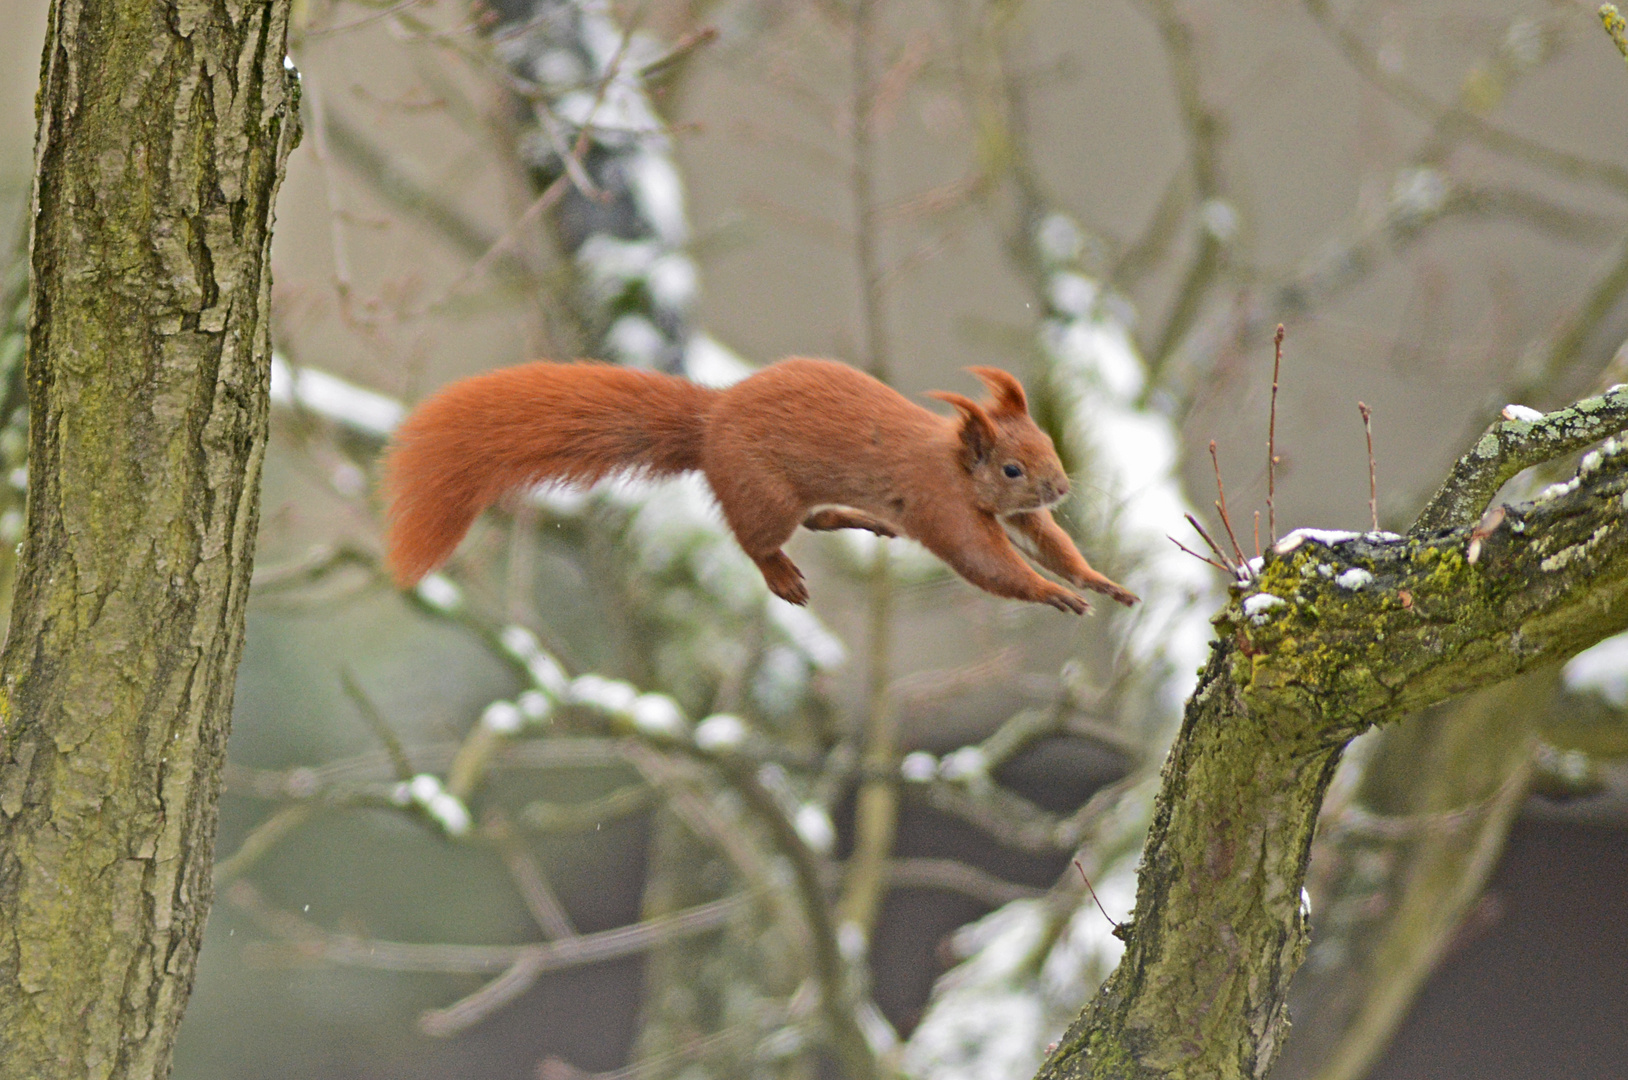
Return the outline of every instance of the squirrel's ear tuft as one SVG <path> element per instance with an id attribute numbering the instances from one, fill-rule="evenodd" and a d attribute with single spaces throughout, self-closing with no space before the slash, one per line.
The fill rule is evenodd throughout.
<path id="1" fill-rule="evenodd" d="M 960 437 L 972 461 L 980 462 L 987 458 L 993 449 L 998 437 L 994 423 L 984 408 L 974 401 L 959 394 L 945 391 L 931 391 L 928 395 L 953 405 L 961 414 Z"/>
<path id="2" fill-rule="evenodd" d="M 1020 382 L 1008 372 L 998 368 L 975 366 L 966 369 L 984 383 L 992 396 L 993 402 L 992 412 L 996 415 L 1026 415 L 1028 410 L 1025 392 Z"/>

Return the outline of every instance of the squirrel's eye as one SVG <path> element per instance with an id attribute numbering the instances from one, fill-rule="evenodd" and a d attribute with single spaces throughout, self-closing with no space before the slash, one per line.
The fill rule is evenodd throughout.
<path id="1" fill-rule="evenodd" d="M 1022 468 L 1016 464 L 1006 464 L 1003 468 L 1004 476 L 1015 479 L 1020 477 L 1024 474 Z"/>

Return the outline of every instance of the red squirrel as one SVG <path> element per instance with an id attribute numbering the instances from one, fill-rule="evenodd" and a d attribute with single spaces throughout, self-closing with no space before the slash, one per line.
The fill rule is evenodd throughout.
<path id="1" fill-rule="evenodd" d="M 1022 385 L 1007 372 L 982 366 L 969 369 L 991 392 L 982 404 L 948 391 L 930 394 L 957 409 L 957 418 L 935 415 L 858 369 L 829 360 L 792 358 L 767 367 L 723 390 L 704 387 L 676 376 L 598 364 L 534 362 L 453 382 L 419 406 L 400 427 L 386 461 L 385 486 L 389 502 L 388 565 L 398 583 L 408 587 L 447 558 L 479 513 L 507 491 L 549 481 L 587 485 L 613 474 L 671 475 L 702 471 L 729 525 L 775 595 L 800 606 L 809 599 L 802 573 L 781 549 L 799 524 L 815 531 L 854 528 L 917 540 L 971 583 L 998 596 L 1038 602 L 1082 614 L 1090 608 L 1084 597 L 1038 574 L 1019 556 L 1005 530 L 1013 530 L 1040 564 L 1080 588 L 1095 590 L 1129 606 L 1137 596 L 1092 569 L 1047 510 L 1069 494 L 1070 485 L 1050 439 L 1030 418 Z"/>

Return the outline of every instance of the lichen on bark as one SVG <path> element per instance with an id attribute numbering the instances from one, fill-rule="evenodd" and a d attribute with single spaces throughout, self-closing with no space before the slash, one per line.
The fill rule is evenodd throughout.
<path id="1" fill-rule="evenodd" d="M 27 382 L 30 408 L 28 521 L 0 680 L 11 706 L 0 725 L 0 1076 L 163 1077 L 189 987 L 209 902 L 216 806 L 256 528 L 269 387 L 269 251 L 273 202 L 298 131 L 296 75 L 284 64 L 288 1 L 133 5 L 101 0 L 54 0 L 49 15 L 40 93 L 31 228 Z"/>
<path id="2" fill-rule="evenodd" d="M 1628 453 L 1613 440 L 1585 457 L 1575 479 L 1539 497 L 1454 528 L 1420 528 L 1404 538 L 1383 533 L 1334 538 L 1293 534 L 1277 545 L 1214 621 L 1218 634 L 1169 756 L 1144 855 L 1124 960 L 1041 1067 L 1040 1078 L 1260 1077 L 1268 1072 L 1288 1032 L 1286 992 L 1307 945 L 1307 917 L 1301 897 L 1316 818 L 1340 754 L 1355 735 L 1460 694 L 1563 659 L 1628 625 Z"/>

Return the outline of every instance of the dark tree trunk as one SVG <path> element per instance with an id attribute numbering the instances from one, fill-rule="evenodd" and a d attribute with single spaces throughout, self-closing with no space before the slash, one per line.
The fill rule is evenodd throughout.
<path id="1" fill-rule="evenodd" d="M 55 0 L 50 11 L 40 90 L 32 226 L 28 382 L 30 422 L 28 525 L 0 675 L 0 1077 L 164 1077 L 209 907 L 216 807 L 256 531 L 269 382 L 269 253 L 273 202 L 298 131 L 295 74 L 284 64 L 288 0 L 150 3 Z"/>

